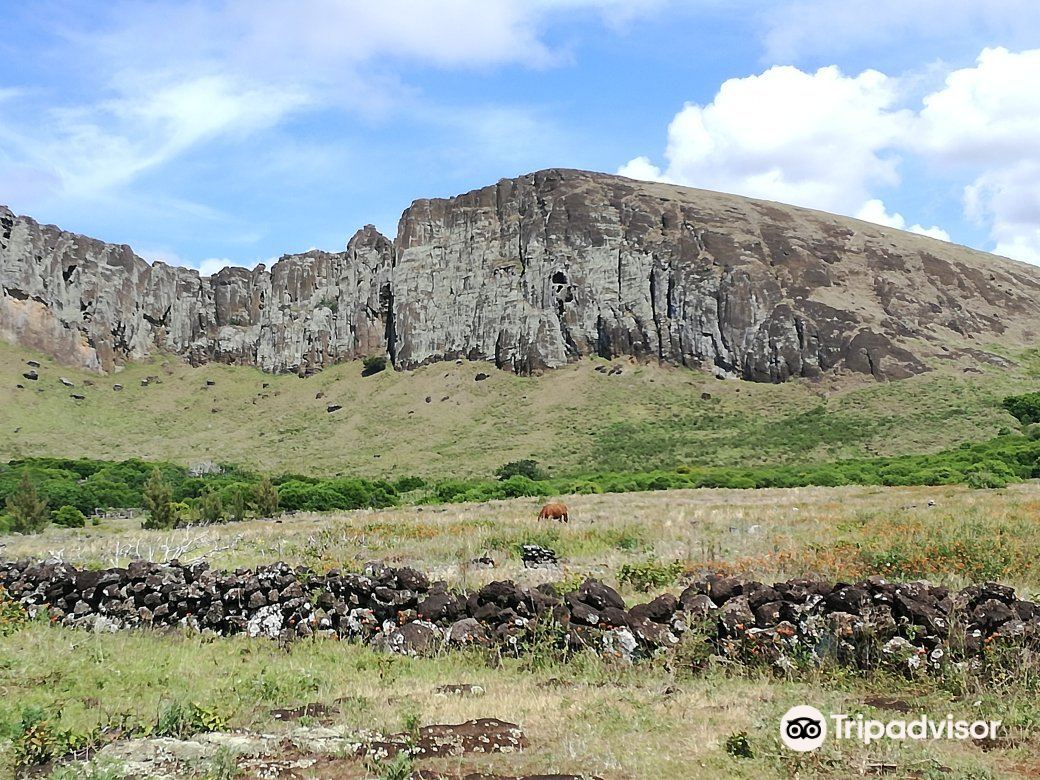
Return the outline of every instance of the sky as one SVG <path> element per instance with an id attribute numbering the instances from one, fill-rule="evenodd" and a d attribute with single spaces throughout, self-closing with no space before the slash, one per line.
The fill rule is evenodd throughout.
<path id="1" fill-rule="evenodd" d="M 146 259 L 196 267 L 209 274 L 226 265 L 251 265 L 310 248 L 341 250 L 356 229 L 369 222 L 393 237 L 400 214 L 415 198 L 449 196 L 545 167 L 583 168 L 770 199 L 850 215 L 1040 264 L 1040 14 L 1036 0 L 382 0 L 150 0 L 31 0 L 0 0 L 0 203 L 43 222 L 132 247 Z"/>

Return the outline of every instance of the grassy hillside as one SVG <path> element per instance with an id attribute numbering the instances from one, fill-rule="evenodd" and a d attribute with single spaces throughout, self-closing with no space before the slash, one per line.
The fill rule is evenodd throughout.
<path id="1" fill-rule="evenodd" d="M 0 344 L 0 460 L 39 455 L 116 459 L 132 457 L 187 463 L 203 460 L 232 462 L 271 472 L 295 471 L 313 474 L 352 473 L 375 477 L 415 474 L 427 477 L 487 475 L 504 462 L 532 456 L 556 474 L 602 470 L 637 471 L 681 465 L 734 465 L 818 462 L 836 458 L 935 451 L 968 440 L 987 439 L 1015 421 L 999 404 L 1004 395 L 1034 390 L 1040 383 L 1037 354 L 1015 355 L 1015 368 L 986 367 L 976 374 L 952 367 L 900 382 L 880 384 L 859 377 L 770 385 L 716 380 L 707 374 L 681 369 L 591 360 L 537 377 L 518 377 L 480 363 L 442 363 L 407 372 L 385 372 L 364 379 L 359 363 L 341 364 L 309 379 L 264 374 L 252 368 L 210 365 L 193 369 L 172 356 L 131 365 L 118 374 L 101 376 L 62 367 L 26 350 Z M 37 382 L 21 378 L 29 359 L 42 363 Z M 595 368 L 620 364 L 624 373 L 611 377 Z M 328 403 L 342 404 L 340 411 L 326 412 Z M 485 381 L 474 381 L 481 370 L 491 375 Z M 64 387 L 58 377 L 69 379 L 76 387 Z"/>

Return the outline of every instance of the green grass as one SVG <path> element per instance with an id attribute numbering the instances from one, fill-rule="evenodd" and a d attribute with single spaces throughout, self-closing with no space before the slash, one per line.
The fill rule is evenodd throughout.
<path id="1" fill-rule="evenodd" d="M 386 371 L 364 378 L 360 362 L 337 365 L 309 379 L 264 374 L 252 368 L 216 365 L 192 368 L 173 356 L 136 363 L 109 377 L 64 368 L 25 350 L 0 344 L 0 460 L 42 455 L 120 460 L 131 457 L 185 464 L 207 460 L 229 462 L 268 473 L 343 474 L 389 478 L 412 474 L 428 478 L 487 477 L 506 462 L 532 457 L 552 474 L 673 469 L 679 465 L 732 466 L 819 462 L 832 459 L 931 452 L 966 441 L 986 440 L 1014 421 L 999 403 L 1005 396 L 1037 389 L 1036 357 L 1026 353 L 1017 369 L 984 368 L 985 374 L 963 373 L 953 365 L 905 381 L 879 384 L 859 376 L 775 385 L 716 380 L 704 373 L 683 369 L 625 364 L 622 376 L 606 376 L 593 370 L 602 360 L 588 360 L 532 378 L 492 370 L 490 379 L 477 383 L 473 376 L 487 364 L 441 363 L 406 372 Z M 21 378 L 28 358 L 43 363 L 37 383 Z M 61 386 L 59 375 L 75 382 L 75 391 Z M 332 414 L 325 411 L 329 402 L 344 406 Z M 139 384 L 147 376 L 159 377 L 160 383 Z M 86 400 L 72 400 L 70 392 L 83 393 Z"/>

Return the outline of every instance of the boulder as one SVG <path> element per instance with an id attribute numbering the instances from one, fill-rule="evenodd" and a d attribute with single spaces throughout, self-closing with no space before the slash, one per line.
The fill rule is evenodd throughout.
<path id="1" fill-rule="evenodd" d="M 452 624 L 448 634 L 448 642 L 453 645 L 462 646 L 473 644 L 483 646 L 490 645 L 491 638 L 485 626 L 475 618 L 464 618 Z"/>
<path id="2" fill-rule="evenodd" d="M 378 642 L 379 646 L 398 654 L 414 656 L 430 654 L 439 647 L 442 636 L 435 626 L 424 621 L 417 620 L 393 629 Z"/>

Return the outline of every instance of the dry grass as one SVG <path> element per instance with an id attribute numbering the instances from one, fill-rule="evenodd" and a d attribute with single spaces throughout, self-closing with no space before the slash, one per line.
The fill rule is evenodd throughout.
<path id="1" fill-rule="evenodd" d="M 902 748 L 841 744 L 802 760 L 780 750 L 776 734 L 780 715 L 795 703 L 811 702 L 825 711 L 870 711 L 862 701 L 874 691 L 869 682 L 835 679 L 797 683 L 767 676 L 732 676 L 720 670 L 697 676 L 658 665 L 620 668 L 585 656 L 567 665 L 533 668 L 522 659 L 491 662 L 477 655 L 458 654 L 419 660 L 377 654 L 363 648 L 324 640 L 301 642 L 287 652 L 270 642 L 239 637 L 220 640 L 142 633 L 95 635 L 34 625 L 7 640 L 0 680 L 6 695 L 0 706 L 0 722 L 11 723 L 21 705 L 34 704 L 60 713 L 63 727 L 87 731 L 104 723 L 150 724 L 170 702 L 197 702 L 216 710 L 230 727 L 277 734 L 293 726 L 274 719 L 271 709 L 319 701 L 335 709 L 332 726 L 399 731 L 412 717 L 423 723 L 458 723 L 471 718 L 494 717 L 520 724 L 531 743 L 524 753 L 423 761 L 426 768 L 507 773 L 590 773 L 606 778 L 763 778 L 799 776 L 856 777 L 871 763 L 892 760 L 900 767 L 939 765 L 953 768 L 952 777 L 1016 777 L 1011 764 L 1028 759 L 1029 748 L 987 754 L 972 746 L 938 743 Z M 915 692 L 915 709 L 944 714 L 994 713 L 1002 706 L 991 696 L 980 705 L 922 687 Z M 756 756 L 737 760 L 724 751 L 725 738 L 740 731 L 748 732 Z M 446 696 L 436 693 L 440 684 L 477 683 L 487 691 L 483 696 Z"/>
<path id="2" fill-rule="evenodd" d="M 1040 586 L 1040 487 L 1031 482 L 996 491 L 971 490 L 958 486 L 890 488 L 859 487 L 740 490 L 684 490 L 564 497 L 573 513 L 569 524 L 537 521 L 538 499 L 287 516 L 280 522 L 252 521 L 169 532 L 140 530 L 138 520 L 109 520 L 100 526 L 68 530 L 53 526 L 40 535 L 2 537 L 7 557 L 57 557 L 82 565 L 125 565 L 132 557 L 191 560 L 203 556 L 215 566 L 231 568 L 279 560 L 320 568 L 355 568 L 370 560 L 414 566 L 452 584 L 471 587 L 496 578 L 532 582 L 590 574 L 614 582 L 620 566 L 649 560 L 682 562 L 689 571 L 725 570 L 765 579 L 816 574 L 831 577 L 857 577 L 879 572 L 895 575 L 925 576 L 955 585 L 971 580 L 997 578 L 1031 591 Z M 522 543 L 537 543 L 555 549 L 563 560 L 562 570 L 524 570 L 518 552 Z M 489 553 L 497 561 L 494 569 L 471 565 L 473 558 Z"/>

